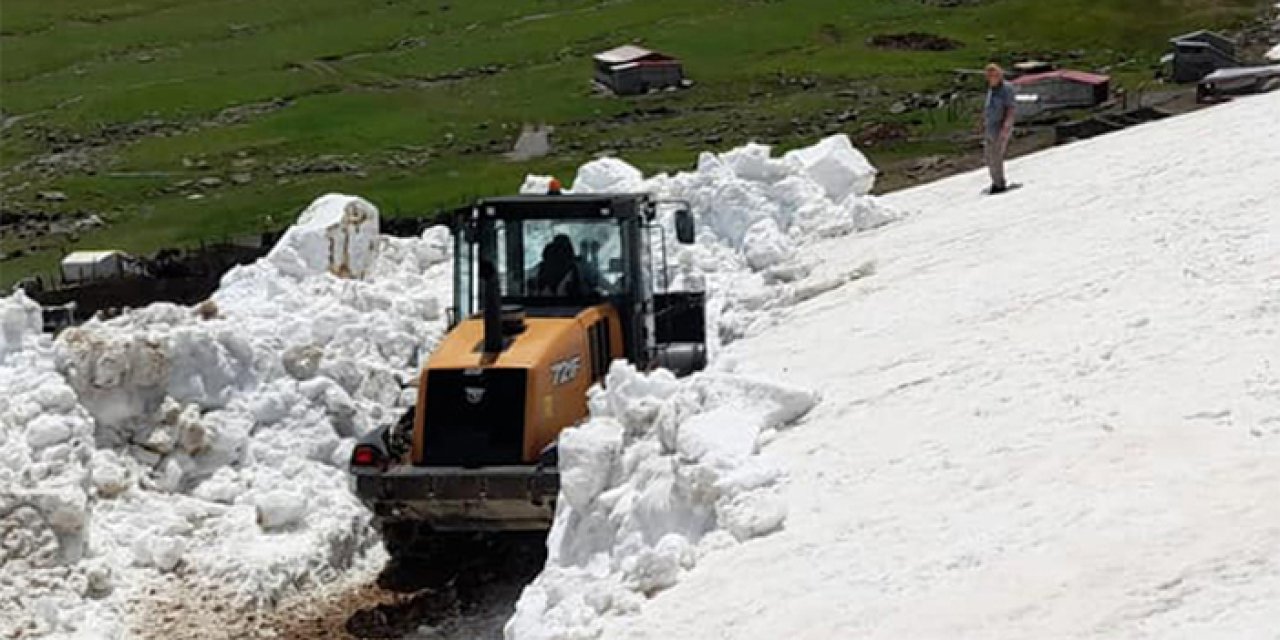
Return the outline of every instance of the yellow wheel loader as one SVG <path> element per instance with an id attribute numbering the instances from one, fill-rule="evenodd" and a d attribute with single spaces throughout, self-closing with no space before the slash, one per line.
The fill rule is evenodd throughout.
<path id="1" fill-rule="evenodd" d="M 416 405 L 397 424 L 368 434 L 354 447 L 350 466 L 357 495 L 372 512 L 393 556 L 426 534 L 492 531 L 545 531 L 550 525 L 559 488 L 556 449 L 558 434 L 587 417 L 586 391 L 603 378 L 612 360 L 623 358 L 643 369 L 665 367 L 682 376 L 705 366 L 705 300 L 702 292 L 668 292 L 665 228 L 655 223 L 658 206 L 671 206 L 678 242 L 694 242 L 694 220 L 686 202 L 659 202 L 647 194 L 600 194 L 596 195 L 532 195 L 485 199 L 454 213 L 450 224 L 454 242 L 454 277 L 450 329 L 419 373 Z"/>

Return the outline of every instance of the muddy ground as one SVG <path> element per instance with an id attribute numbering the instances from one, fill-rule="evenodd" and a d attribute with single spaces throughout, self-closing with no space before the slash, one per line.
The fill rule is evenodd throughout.
<path id="1" fill-rule="evenodd" d="M 274 609 L 231 604 L 233 599 L 216 593 L 216 589 L 190 587 L 175 579 L 171 585 L 153 588 L 144 601 L 136 604 L 130 618 L 148 622 L 131 633 L 146 640 L 197 638 L 210 640 L 269 639 L 292 640 L 403 638 L 410 640 L 498 640 L 522 590 L 541 570 L 546 560 L 545 533 L 471 537 L 451 540 L 431 552 L 433 556 L 387 561 L 380 571 L 356 568 L 335 583 L 312 591 L 310 598 L 289 598 Z"/>

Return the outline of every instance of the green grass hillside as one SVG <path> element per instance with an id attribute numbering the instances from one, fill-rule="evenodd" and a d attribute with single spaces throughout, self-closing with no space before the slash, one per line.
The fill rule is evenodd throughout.
<path id="1" fill-rule="evenodd" d="M 573 167 L 600 153 L 616 153 L 649 171 L 687 167 L 700 149 L 729 147 L 751 139 L 792 147 L 838 131 L 862 140 L 875 160 L 958 150 L 973 100 L 947 97 L 958 89 L 954 68 L 976 68 L 989 59 L 1049 58 L 1087 69 L 1107 68 L 1131 89 L 1146 81 L 1169 35 L 1205 25 L 1227 29 L 1257 18 L 1269 0 L 607 0 L 430 0 L 267 2 L 254 0 L 7 0 L 0 7 L 0 184 L 4 217 L 0 283 L 53 267 L 62 250 L 112 246 L 140 252 L 285 223 L 317 193 L 334 190 L 363 194 L 389 215 L 423 214 L 476 195 L 511 192 L 527 171 L 570 176 Z M 622 99 L 597 95 L 589 86 L 591 53 L 630 41 L 680 56 L 695 86 L 685 91 Z M 526 123 L 555 126 L 552 155 L 518 164 L 502 158 Z M 960 43 L 950 51 L 887 50 L 869 46 L 872 35 L 925 31 Z M 56 214 L 73 221 L 94 213 L 108 222 L 103 228 L 20 233 L 33 214 Z M 950 101 L 946 108 L 924 104 L 938 95 Z"/>

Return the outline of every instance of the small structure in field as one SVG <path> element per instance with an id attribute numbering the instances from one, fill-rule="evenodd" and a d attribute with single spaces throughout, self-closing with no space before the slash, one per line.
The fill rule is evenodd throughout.
<path id="1" fill-rule="evenodd" d="M 1029 74 L 1050 72 L 1054 70 L 1053 64 L 1049 62 L 1038 60 L 1027 60 L 1018 62 L 1013 65 L 1014 71 L 1020 74 Z"/>
<path id="2" fill-rule="evenodd" d="M 1241 66 L 1236 56 L 1236 46 L 1230 39 L 1211 31 L 1201 30 L 1174 37 L 1170 41 L 1172 52 L 1162 59 L 1172 64 L 1172 78 L 1176 83 L 1197 83 L 1207 75 L 1219 69 Z"/>
<path id="3" fill-rule="evenodd" d="M 1031 117 L 1047 111 L 1069 108 L 1090 108 L 1106 102 L 1110 94 L 1110 76 L 1072 70 L 1057 70 L 1020 76 L 1012 81 L 1017 95 L 1017 109 L 1019 117 Z"/>
<path id="4" fill-rule="evenodd" d="M 594 78 L 596 83 L 618 95 L 634 95 L 667 88 L 684 86 L 683 66 L 680 60 L 674 57 L 633 45 L 624 45 L 594 55 Z"/>
<path id="5" fill-rule="evenodd" d="M 94 250 L 92 251 L 77 251 L 70 253 L 63 258 L 60 265 L 61 279 L 65 284 L 80 284 L 103 279 L 118 278 L 139 273 L 135 259 L 120 250 Z"/>

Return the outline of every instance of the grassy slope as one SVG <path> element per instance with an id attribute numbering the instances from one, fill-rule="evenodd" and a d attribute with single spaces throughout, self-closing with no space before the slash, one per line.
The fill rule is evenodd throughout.
<path id="1" fill-rule="evenodd" d="M 948 149 L 937 137 L 967 125 L 967 118 L 916 112 L 890 118 L 883 107 L 907 91 L 949 89 L 952 69 L 1026 53 L 1083 50 L 1085 68 L 1155 58 L 1171 33 L 1203 25 L 1227 26 L 1257 14 L 1266 0 L 992 0 L 966 8 L 940 9 L 915 0 L 618 0 L 356 1 L 262 2 L 258 0 L 7 0 L 0 11 L 0 107 L 6 116 L 30 115 L 0 135 L 5 210 L 104 211 L 114 224 L 80 239 L 78 246 L 112 246 L 142 251 L 287 220 L 317 193 L 334 189 L 365 194 L 391 215 L 428 212 L 474 195 L 510 191 L 527 171 L 565 174 L 601 149 L 614 149 L 649 171 L 687 166 L 699 149 L 755 139 L 790 147 L 825 131 L 857 132 L 876 119 L 908 122 L 918 140 L 872 151 L 872 157 Z M 590 53 L 632 39 L 682 56 L 697 85 L 692 91 L 622 100 L 593 96 L 587 85 Z M 111 137 L 108 146 L 92 150 L 96 171 L 42 176 L 18 165 L 55 149 L 51 137 L 93 136 L 107 126 L 154 118 L 194 125 L 229 107 L 281 98 L 292 99 L 288 107 L 225 126 L 206 126 L 169 136 Z M 507 163 L 497 157 L 527 122 L 554 124 L 559 148 L 553 156 L 525 163 Z M 880 51 L 864 44 L 873 33 L 927 31 L 959 40 L 965 47 L 942 53 Z M 275 175 L 273 168 L 288 160 L 328 154 L 359 164 L 363 173 Z M 251 172 L 251 184 L 218 188 L 199 201 L 166 186 L 185 179 Z M 0 264 L 0 283 L 52 266 L 64 245 Z M 1148 66 L 1115 68 L 1121 82 L 1134 86 L 1150 75 Z M 64 204 L 37 203 L 35 193 L 56 188 L 71 196 Z M 829 113 L 859 108 L 860 119 L 837 125 Z M 407 154 L 419 159 L 409 167 L 390 166 L 387 161 Z M 208 168 L 187 168 L 183 158 L 201 158 Z M 847 89 L 864 90 L 857 99 L 836 95 Z M 808 88 L 786 79 L 811 78 Z"/>

